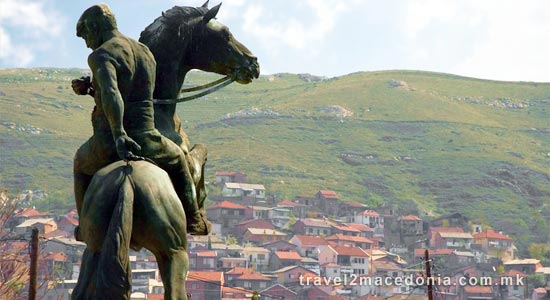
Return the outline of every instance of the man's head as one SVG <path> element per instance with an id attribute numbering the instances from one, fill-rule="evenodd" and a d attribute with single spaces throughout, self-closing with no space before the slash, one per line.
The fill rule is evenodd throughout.
<path id="1" fill-rule="evenodd" d="M 98 48 L 104 41 L 104 34 L 117 29 L 117 26 L 114 14 L 107 5 L 102 3 L 102 4 L 92 6 L 85 11 L 77 22 L 76 35 L 83 38 L 86 42 L 87 47 L 94 49 Z"/>

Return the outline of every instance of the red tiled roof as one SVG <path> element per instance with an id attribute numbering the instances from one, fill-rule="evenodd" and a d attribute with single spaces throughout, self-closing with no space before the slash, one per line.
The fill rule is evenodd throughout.
<path id="1" fill-rule="evenodd" d="M 200 251 L 196 253 L 198 257 L 217 257 L 216 251 Z"/>
<path id="2" fill-rule="evenodd" d="M 240 223 L 235 226 L 239 226 L 248 225 L 254 224 L 253 228 L 264 228 L 265 226 L 265 229 L 275 229 L 274 225 L 272 223 L 265 220 L 258 219 L 254 219 L 252 220 L 248 220 Z"/>
<path id="3" fill-rule="evenodd" d="M 33 208 L 23 208 L 21 211 L 16 214 L 15 213 L 15 217 L 34 217 L 47 215 L 47 213 L 42 213 L 37 210 Z"/>
<path id="4" fill-rule="evenodd" d="M 254 271 L 252 270 L 247 268 L 241 267 L 234 267 L 234 268 L 226 272 L 226 274 L 241 274 L 250 273 Z"/>
<path id="5" fill-rule="evenodd" d="M 311 218 L 305 218 L 300 221 L 306 226 L 319 227 L 324 227 L 328 228 L 335 223 L 325 219 Z"/>
<path id="6" fill-rule="evenodd" d="M 366 216 L 379 216 L 378 212 L 377 212 L 373 210 L 366 210 L 362 212 L 361 215 Z"/>
<path id="7" fill-rule="evenodd" d="M 245 294 L 247 293 L 252 294 L 252 291 L 244 289 L 245 288 L 236 287 L 236 288 L 224 286 L 222 288 L 222 294 L 228 293 L 239 294 Z"/>
<path id="8" fill-rule="evenodd" d="M 417 216 L 412 215 L 409 215 L 402 217 L 401 220 L 412 221 L 422 221 L 422 219 Z"/>
<path id="9" fill-rule="evenodd" d="M 277 204 L 278 207 L 290 207 L 303 206 L 302 204 L 296 203 L 288 200 L 284 200 L 278 203 Z"/>
<path id="10" fill-rule="evenodd" d="M 295 235 L 296 238 L 299 239 L 302 245 L 307 246 L 328 245 L 328 242 L 323 238 L 319 236 L 299 235 Z"/>
<path id="11" fill-rule="evenodd" d="M 443 249 L 429 249 L 429 255 L 434 256 L 440 256 L 449 255 L 453 254 L 454 250 L 446 248 L 441 248 Z M 419 248 L 415 249 L 415 257 L 424 257 L 425 255 L 425 249 L 417 249 Z"/>
<path id="12" fill-rule="evenodd" d="M 249 272 L 251 273 L 247 273 L 240 275 L 242 276 L 237 277 L 237 279 L 242 280 L 263 280 L 270 281 L 272 280 L 268 277 L 260 273 L 256 272 Z"/>
<path id="13" fill-rule="evenodd" d="M 295 251 L 275 251 L 275 256 L 279 258 L 281 260 L 301 260 L 302 258 L 299 253 L 298 253 Z"/>
<path id="14" fill-rule="evenodd" d="M 353 242 L 366 243 L 373 244 L 374 242 L 367 238 L 359 236 L 352 236 L 340 234 L 336 234 L 326 238 L 327 241 L 334 241 L 332 240 L 339 241 L 348 241 Z"/>
<path id="15" fill-rule="evenodd" d="M 338 255 L 342 255 L 360 257 L 368 257 L 369 255 L 362 249 L 358 247 L 337 246 L 336 246 L 331 247 L 335 250 Z"/>
<path id="16" fill-rule="evenodd" d="M 501 275 L 503 276 L 507 276 L 516 278 L 519 277 L 527 277 L 527 274 L 524 273 L 520 271 L 513 269 L 511 269 L 508 271 Z"/>
<path id="17" fill-rule="evenodd" d="M 360 231 L 368 232 L 372 232 L 374 230 L 368 226 L 369 225 L 354 223 L 346 223 L 344 224 L 350 227 L 354 228 Z"/>
<path id="18" fill-rule="evenodd" d="M 484 231 L 473 235 L 474 237 L 474 239 L 479 239 L 486 238 L 491 239 L 508 240 L 512 241 L 511 240 L 513 239 L 508 236 L 503 234 L 498 233 L 491 229 L 488 229 Z"/>
<path id="19" fill-rule="evenodd" d="M 209 205 L 208 209 L 217 208 L 236 209 L 246 209 L 246 207 L 239 204 L 228 201 L 223 201 L 210 206 Z"/>
<path id="20" fill-rule="evenodd" d="M 147 294 L 147 300 L 163 300 L 164 298 L 164 294 L 157 294 L 149 293 L 151 294 Z"/>
<path id="21" fill-rule="evenodd" d="M 320 190 L 319 193 L 320 194 L 325 198 L 336 199 L 338 199 L 337 193 L 331 190 Z"/>
<path id="22" fill-rule="evenodd" d="M 326 267 L 330 267 L 334 268 L 336 267 L 340 267 L 340 265 L 336 263 L 332 262 L 328 262 L 328 263 L 323 264 L 320 266 Z"/>
<path id="23" fill-rule="evenodd" d="M 464 287 L 464 289 L 465 293 L 476 294 L 492 294 L 492 287 L 490 286 L 470 286 L 468 285 Z"/>
<path id="24" fill-rule="evenodd" d="M 223 272 L 207 271 L 189 271 L 187 279 L 187 281 L 203 281 L 218 282 L 222 282 L 223 280 Z"/>
<path id="25" fill-rule="evenodd" d="M 76 219 L 70 216 L 65 216 L 58 222 L 58 226 L 61 225 L 61 226 L 66 224 L 71 225 L 77 226 L 79 225 L 79 221 Z"/>
<path id="26" fill-rule="evenodd" d="M 49 261 L 66 261 L 67 259 L 67 255 L 61 252 L 57 252 L 59 253 L 48 253 L 44 258 L 44 260 Z"/>
<path id="27" fill-rule="evenodd" d="M 346 231 L 351 232 L 360 233 L 360 230 L 356 229 L 357 228 L 350 227 L 343 225 L 333 225 L 332 227 L 341 231 Z"/>
<path id="28" fill-rule="evenodd" d="M 58 229 L 44 234 L 43 237 L 47 239 L 49 239 L 57 237 L 72 237 L 73 235 L 74 234 Z"/>

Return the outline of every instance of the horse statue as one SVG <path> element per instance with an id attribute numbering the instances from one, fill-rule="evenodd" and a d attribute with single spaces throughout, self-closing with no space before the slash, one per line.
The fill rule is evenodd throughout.
<path id="1" fill-rule="evenodd" d="M 154 56 L 157 63 L 157 68 L 154 95 L 154 99 L 177 99 L 186 76 L 190 70 L 196 69 L 228 76 L 239 83 L 246 84 L 259 77 L 259 66 L 256 58 L 247 48 L 234 38 L 228 28 L 214 19 L 220 9 L 221 3 L 209 10 L 207 1 L 200 7 L 184 7 L 176 6 L 164 13 L 142 31 L 139 41 L 148 46 Z M 178 101 L 164 101 L 164 104 L 155 104 L 155 127 L 165 136 L 180 146 L 187 155 L 191 173 L 194 180 L 199 205 L 202 209 L 206 195 L 206 189 L 204 185 L 203 168 L 206 157 L 206 147 L 201 144 L 194 145 L 191 149 L 188 137 L 182 128 L 180 119 L 176 112 L 176 105 Z"/>
<path id="2" fill-rule="evenodd" d="M 164 286 L 164 300 L 187 300 L 185 281 L 189 268 L 187 249 L 186 219 L 184 210 L 167 173 L 148 160 L 118 161 L 103 168 L 95 174 L 85 194 L 80 216 L 80 233 L 87 246 L 84 252 L 78 281 L 70 299 L 94 299 L 109 300 L 130 299 L 131 289 L 131 273 L 128 252 L 130 248 L 137 250 L 145 248 L 151 251 L 156 258 Z M 220 5 L 208 10 L 206 2 L 202 7 L 174 7 L 155 20 L 142 34 L 141 41 L 150 47 L 158 63 L 155 99 L 176 99 L 186 74 L 191 69 L 199 69 L 231 76 L 236 82 L 247 83 L 260 74 L 256 58 L 244 46 L 234 39 L 227 28 L 214 20 Z M 183 147 L 188 150 L 189 143 L 175 110 L 176 103 L 155 106 L 155 124 L 161 133 Z M 203 183 L 202 174 L 207 150 L 199 145 L 194 147 L 189 153 L 193 160 L 196 180 Z"/>

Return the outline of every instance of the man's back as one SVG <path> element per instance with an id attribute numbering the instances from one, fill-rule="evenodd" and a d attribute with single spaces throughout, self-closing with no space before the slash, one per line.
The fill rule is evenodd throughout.
<path id="1" fill-rule="evenodd" d="M 137 130 L 146 130 L 154 128 L 154 119 L 152 103 L 151 101 L 153 94 L 156 70 L 156 64 L 153 56 L 147 47 L 137 41 L 120 34 L 105 42 L 89 56 L 90 65 L 100 65 L 109 64 L 113 65 L 116 70 L 116 81 L 125 106 L 124 113 L 124 126 L 128 131 Z M 95 100 L 97 107 L 101 109 L 101 93 L 96 93 Z M 99 86 L 99 90 L 103 89 L 96 81 L 94 85 Z M 92 70 L 93 73 L 98 70 Z"/>

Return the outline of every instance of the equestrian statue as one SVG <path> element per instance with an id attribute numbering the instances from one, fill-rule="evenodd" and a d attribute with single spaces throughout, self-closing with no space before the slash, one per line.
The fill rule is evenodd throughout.
<path id="1" fill-rule="evenodd" d="M 189 141 L 176 114 L 176 104 L 190 98 L 178 98 L 187 71 L 197 69 L 227 75 L 228 82 L 248 83 L 259 76 L 259 66 L 256 59 L 247 48 L 234 39 L 229 30 L 214 19 L 220 6 L 209 9 L 206 2 L 202 7 L 175 7 L 164 13 L 145 29 L 139 42 L 118 32 L 115 16 L 107 5 L 101 4 L 88 8 L 77 22 L 77 36 L 83 38 L 92 52 L 87 59 L 93 77 L 73 80 L 73 89 L 77 94 L 94 96 L 95 105 L 92 115 L 93 136 L 77 150 L 74 161 L 75 199 L 81 225 L 75 231 L 75 238 L 87 243 L 77 284 L 71 295 L 71 299 L 129 299 L 131 290 L 131 273 L 128 252 L 130 248 L 138 250 L 144 247 L 155 255 L 164 285 L 164 300 L 186 300 L 185 281 L 188 271 L 187 234 L 206 235 L 212 230 L 204 210 L 206 191 L 204 184 L 204 165 L 206 161 L 206 147 L 200 143 L 189 149 Z"/>

